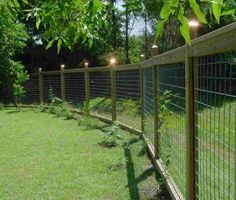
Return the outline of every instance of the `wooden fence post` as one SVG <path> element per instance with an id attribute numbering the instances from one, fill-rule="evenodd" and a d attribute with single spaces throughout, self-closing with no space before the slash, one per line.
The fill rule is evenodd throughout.
<path id="1" fill-rule="evenodd" d="M 43 104 L 43 81 L 42 68 L 39 68 L 38 72 L 39 80 L 39 98 L 40 104 Z"/>
<path id="2" fill-rule="evenodd" d="M 115 122 L 116 120 L 116 75 L 114 69 L 116 66 L 116 62 L 115 59 L 113 63 L 111 60 L 110 68 L 110 72 L 111 88 L 111 96 L 112 112 L 112 121 Z"/>
<path id="3" fill-rule="evenodd" d="M 186 44 L 185 61 L 185 78 L 186 100 L 186 141 L 187 147 L 186 145 L 187 153 L 187 173 L 186 177 L 187 179 L 186 183 L 187 187 L 187 195 L 186 199 L 191 200 L 195 200 L 197 199 L 196 190 L 196 162 L 196 147 L 195 122 L 194 117 L 195 113 L 194 108 L 195 108 L 194 103 L 194 69 L 193 58 L 189 57 L 188 56 L 188 48 L 189 48 Z"/>
<path id="4" fill-rule="evenodd" d="M 89 65 L 87 61 L 84 65 L 85 79 L 85 111 L 84 111 L 86 116 L 88 116 L 90 113 L 89 109 L 90 95 L 90 88 L 89 73 L 88 69 Z"/>
<path id="5" fill-rule="evenodd" d="M 141 110 L 141 130 L 142 134 L 144 133 L 145 129 L 145 116 L 144 111 L 145 113 L 144 104 L 144 69 L 142 67 L 142 63 L 145 59 L 145 55 L 143 54 L 141 54 L 140 57 L 140 62 L 141 60 L 140 65 L 140 94 Z"/>
<path id="6" fill-rule="evenodd" d="M 66 101 L 65 88 L 65 76 L 64 72 L 65 68 L 65 65 L 61 65 L 61 99 L 64 101 Z"/>
<path id="7" fill-rule="evenodd" d="M 187 158 L 187 182 L 186 180 L 187 188 L 187 195 L 186 199 L 191 200 L 197 200 L 198 192 L 197 186 L 198 180 L 197 176 L 198 168 L 198 155 L 197 148 L 198 144 L 197 137 L 197 129 L 195 126 L 198 120 L 195 114 L 197 107 L 194 100 L 198 98 L 198 93 L 195 89 L 195 87 L 198 87 L 198 58 L 188 57 L 188 51 L 190 47 L 186 44 L 185 57 L 185 78 L 186 100 L 186 126 Z M 190 32 L 191 34 L 191 40 L 198 38 L 198 31 L 199 25 L 197 21 L 193 20 L 189 22 L 191 28 Z"/>
<path id="8" fill-rule="evenodd" d="M 154 149 L 155 157 L 158 158 L 159 158 L 160 152 L 160 141 L 159 128 L 158 121 L 159 115 L 158 111 L 159 99 L 158 95 L 159 91 L 158 84 L 159 86 L 159 78 L 158 74 L 159 70 L 159 66 L 157 66 L 153 65 L 153 100 L 154 118 Z M 152 57 L 153 57 L 158 54 L 158 48 L 155 44 L 152 48 Z"/>

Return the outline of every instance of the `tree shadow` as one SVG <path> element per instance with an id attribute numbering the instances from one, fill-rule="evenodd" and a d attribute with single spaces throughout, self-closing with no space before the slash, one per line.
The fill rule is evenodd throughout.
<path id="1" fill-rule="evenodd" d="M 123 146 L 125 158 L 126 158 L 126 165 L 127 175 L 129 191 L 131 200 L 140 200 L 140 196 L 138 187 L 137 182 L 135 177 L 135 173 L 134 164 L 132 159 L 132 155 L 129 147 L 133 144 L 139 141 L 139 139 L 133 139 L 131 140 Z"/>
<path id="2" fill-rule="evenodd" d="M 139 156 L 143 156 L 146 154 L 152 164 L 150 168 L 146 169 L 143 173 L 136 177 L 135 172 L 134 165 L 130 148 L 131 145 L 140 141 L 140 138 L 136 138 L 138 139 L 133 139 L 131 140 L 123 146 L 125 158 L 126 158 L 126 166 L 128 183 L 129 191 L 131 200 L 139 200 L 141 199 L 140 194 L 139 187 L 138 189 L 138 184 L 144 181 L 149 178 L 149 177 L 154 175 L 156 180 L 159 185 L 159 188 L 151 199 L 171 199 L 165 185 L 165 180 L 160 174 L 154 164 L 150 156 L 147 152 L 147 148 L 144 144 L 143 146 L 139 153 Z"/>

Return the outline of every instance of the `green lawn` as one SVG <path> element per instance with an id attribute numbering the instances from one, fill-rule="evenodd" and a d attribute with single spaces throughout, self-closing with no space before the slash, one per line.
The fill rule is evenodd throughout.
<path id="1" fill-rule="evenodd" d="M 0 115 L 0 200 L 10 200 L 53 199 L 57 200 L 62 199 L 103 200 L 118 199 L 116 200 L 129 199 L 135 200 L 142 199 L 155 199 L 159 196 L 162 196 L 160 199 L 167 199 L 161 190 L 157 172 L 152 166 L 146 154 L 142 139 L 121 130 L 118 131 L 121 136 L 120 145 L 112 148 L 106 148 L 99 145 L 104 139 L 106 130 L 111 129 L 105 124 L 99 124 L 99 130 L 92 130 L 85 127 L 79 126 L 77 120 L 66 120 L 62 118 L 58 118 L 51 114 L 36 112 L 35 110 L 23 109 L 20 113 L 13 109 L 2 109 Z M 126 144 L 125 147 L 121 144 Z"/>

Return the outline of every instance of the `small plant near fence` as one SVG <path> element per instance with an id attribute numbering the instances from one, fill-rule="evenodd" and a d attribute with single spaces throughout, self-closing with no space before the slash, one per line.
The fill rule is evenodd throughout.
<path id="1" fill-rule="evenodd" d="M 158 115 L 159 124 L 159 128 L 158 132 L 161 134 L 161 138 L 164 137 L 166 141 L 170 141 L 171 141 L 171 137 L 168 128 L 171 121 L 169 120 L 171 115 L 169 108 L 168 108 L 171 101 L 172 92 L 167 90 L 163 94 L 160 98 L 160 108 L 159 106 L 160 111 Z M 170 161 L 171 153 L 170 148 L 171 150 L 170 142 L 168 144 L 168 146 L 163 145 L 161 150 L 163 161 L 165 162 L 166 166 L 170 165 Z"/>
<path id="2" fill-rule="evenodd" d="M 114 123 L 113 125 L 112 123 L 111 130 L 107 131 L 104 131 L 105 135 L 103 138 L 104 140 L 98 144 L 101 145 L 103 147 L 110 148 L 118 146 L 119 146 L 123 145 L 121 144 L 122 138 L 119 132 L 120 130 L 120 128 L 118 124 Z"/>
<path id="3" fill-rule="evenodd" d="M 29 81 L 29 77 L 27 73 L 24 69 L 21 64 L 16 63 L 14 71 L 15 77 L 13 84 L 13 94 L 15 98 L 15 101 L 16 105 L 22 104 L 21 103 L 21 101 L 23 97 L 24 97 L 26 92 L 24 88 L 24 84 L 28 79 Z"/>

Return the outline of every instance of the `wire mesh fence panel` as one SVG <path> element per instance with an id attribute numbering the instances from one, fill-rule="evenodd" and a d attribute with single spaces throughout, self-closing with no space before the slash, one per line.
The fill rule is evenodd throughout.
<path id="1" fill-rule="evenodd" d="M 137 129 L 141 130 L 141 123 L 140 102 L 140 71 L 138 70 L 132 70 L 128 71 L 117 71 L 116 74 L 116 104 L 117 120 L 130 126 Z"/>
<path id="2" fill-rule="evenodd" d="M 144 129 L 144 133 L 147 138 L 152 145 L 154 146 L 154 109 L 153 90 L 153 69 L 151 68 L 146 68 L 148 69 L 144 69 L 144 122 L 145 126 Z"/>
<path id="3" fill-rule="evenodd" d="M 168 171 L 178 187 L 182 194 L 185 195 L 186 179 L 186 136 L 185 113 L 186 115 L 185 106 L 185 69 L 184 64 L 180 63 L 179 64 L 165 65 L 161 66 L 159 71 L 160 77 L 158 77 L 159 83 L 158 94 L 160 95 L 160 99 L 158 109 L 160 124 L 159 130 L 160 136 L 160 155 L 162 160 L 166 166 Z"/>
<path id="4" fill-rule="evenodd" d="M 43 75 L 43 99 L 45 103 L 49 103 L 50 101 L 50 97 L 51 99 L 53 95 L 54 96 L 60 98 L 61 98 L 61 79 L 60 72 L 59 74 L 53 75 Z"/>
<path id="5" fill-rule="evenodd" d="M 89 74 L 90 88 L 90 100 L 89 105 L 91 113 L 96 114 L 109 118 L 111 118 L 111 89 L 110 72 L 108 71 L 104 71 L 106 72 L 90 72 Z"/>
<path id="6" fill-rule="evenodd" d="M 80 109 L 83 107 L 83 103 L 85 100 L 85 83 L 84 72 L 75 73 L 66 73 L 65 76 L 65 93 L 66 101 L 68 102 L 77 108 L 81 108 Z"/>
<path id="7" fill-rule="evenodd" d="M 22 103 L 27 104 L 38 104 L 39 102 L 39 79 L 38 75 L 30 75 L 29 80 L 26 81 L 24 85 L 25 93 L 26 91 L 25 95 L 22 100 Z"/>
<path id="8" fill-rule="evenodd" d="M 197 81 L 195 87 L 196 98 L 195 99 L 196 110 L 195 115 L 196 119 L 195 126 L 197 133 L 198 149 L 197 147 L 198 156 L 197 160 L 198 168 L 197 176 L 198 180 L 199 199 L 232 200 L 236 198 L 236 51 L 222 54 L 200 57 L 198 60 L 198 64 Z"/>

